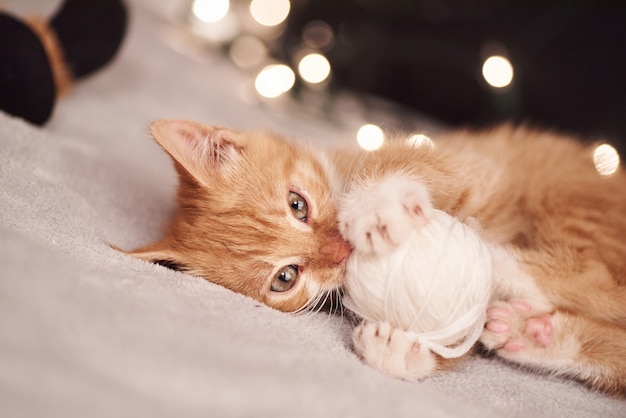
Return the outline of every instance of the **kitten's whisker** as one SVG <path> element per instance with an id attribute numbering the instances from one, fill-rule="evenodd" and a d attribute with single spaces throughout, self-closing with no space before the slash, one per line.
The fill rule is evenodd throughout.
<path id="1" fill-rule="evenodd" d="M 323 297 L 323 292 L 318 292 L 315 296 L 311 298 L 301 307 L 292 312 L 294 314 L 299 314 L 303 313 L 307 315 L 310 315 L 312 310 L 316 307 L 319 302 L 321 297 Z"/>
<path id="2" fill-rule="evenodd" d="M 345 315 L 344 306 L 342 301 L 343 293 L 343 288 L 342 290 L 341 288 L 336 290 L 334 294 L 336 303 L 336 309 L 335 314 L 337 314 L 340 316 L 341 320 L 340 324 L 343 324 L 344 316 Z"/>
<path id="3" fill-rule="evenodd" d="M 343 318 L 344 310 L 344 309 L 342 301 L 343 293 L 343 289 L 339 288 L 341 289 L 336 289 L 334 292 L 334 298 L 336 302 L 336 312 L 334 313 L 339 313 Z"/>
<path id="4" fill-rule="evenodd" d="M 324 308 L 328 302 L 329 300 L 330 292 L 325 292 L 324 295 L 323 300 L 319 304 L 317 308 L 317 313 L 320 313 Z"/>
<path id="5" fill-rule="evenodd" d="M 313 297 L 306 302 L 303 306 L 292 312 L 292 314 L 301 314 L 307 317 L 318 314 L 324 310 L 327 310 L 329 315 L 334 315 L 338 313 L 343 317 L 343 307 L 341 301 L 341 290 L 335 289 L 328 291 L 320 291 Z"/>

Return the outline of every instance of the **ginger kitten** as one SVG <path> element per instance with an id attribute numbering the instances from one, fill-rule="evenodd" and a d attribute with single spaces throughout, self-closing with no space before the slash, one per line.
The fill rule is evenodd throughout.
<path id="1" fill-rule="evenodd" d="M 456 131 L 438 138 L 435 147 L 414 147 L 402 141 L 391 141 L 378 151 L 339 150 L 317 151 L 268 133 L 243 133 L 181 120 L 162 120 L 150 126 L 153 137 L 173 159 L 179 175 L 178 208 L 160 241 L 129 253 L 133 256 L 198 275 L 287 312 L 310 307 L 326 294 L 340 288 L 350 247 L 375 254 L 391 251 L 408 236 L 407 231 L 427 223 L 434 207 L 462 219 L 477 218 L 483 226 L 482 236 L 494 249 L 495 295 L 481 343 L 505 359 L 541 371 L 570 376 L 604 391 L 626 395 L 626 174 L 621 170 L 610 176 L 600 176 L 592 163 L 592 148 L 553 133 L 503 126 L 483 132 Z M 353 334 L 355 350 L 367 363 L 393 376 L 415 379 L 452 366 L 406 338 L 406 334 L 383 323 L 361 323 Z"/>
<path id="2" fill-rule="evenodd" d="M 173 159 L 179 178 L 177 209 L 161 240 L 131 252 L 132 256 L 202 277 L 284 311 L 297 311 L 317 303 L 326 293 L 338 289 L 341 285 L 350 248 L 339 232 L 333 195 L 334 188 L 330 183 L 323 162 L 303 148 L 267 133 L 241 133 L 225 128 L 212 127 L 193 122 L 178 120 L 162 120 L 151 124 L 150 131 L 153 137 Z"/>

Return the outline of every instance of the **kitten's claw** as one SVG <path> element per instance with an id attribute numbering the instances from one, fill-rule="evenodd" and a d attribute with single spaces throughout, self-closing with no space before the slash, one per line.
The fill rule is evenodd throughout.
<path id="1" fill-rule="evenodd" d="M 408 333 L 400 329 L 394 328 L 388 323 L 384 322 L 380 323 L 364 321 L 353 332 L 353 342 L 355 351 L 365 363 L 387 375 L 397 378 L 408 380 L 415 380 L 420 379 L 428 375 L 435 369 L 436 361 L 434 356 L 429 350 L 421 348 L 419 343 L 410 337 Z"/>
<path id="2" fill-rule="evenodd" d="M 535 307 L 527 301 L 513 301 L 509 302 L 496 302 L 487 310 L 487 320 L 481 341 L 488 350 L 497 350 L 499 354 L 518 353 L 525 349 L 549 347 L 552 341 L 552 314 Z"/>
<path id="3" fill-rule="evenodd" d="M 418 181 L 399 176 L 391 176 L 375 183 L 355 186 L 343 199 L 338 218 L 342 235 L 350 242 L 356 251 L 366 254 L 382 255 L 387 253 L 406 241 L 411 235 L 413 229 L 418 228 L 428 223 L 433 213 L 433 209 L 428 191 L 424 185 Z"/>

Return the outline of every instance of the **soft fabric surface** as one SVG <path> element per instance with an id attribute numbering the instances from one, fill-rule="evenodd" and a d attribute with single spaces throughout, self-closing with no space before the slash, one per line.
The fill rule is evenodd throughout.
<path id="1" fill-rule="evenodd" d="M 626 417 L 626 402 L 589 391 L 576 382 L 528 373 L 494 359 L 471 358 L 456 371 L 415 383 L 393 380 L 363 365 L 350 351 L 347 321 L 324 314 L 294 316 L 280 313 L 204 280 L 132 259 L 110 248 L 107 243 L 130 249 L 156 238 L 171 209 L 175 182 L 174 171 L 166 155 L 146 136 L 148 121 L 163 117 L 183 117 L 240 128 L 265 127 L 325 143 L 353 139 L 353 128 L 364 121 L 356 110 L 333 120 L 282 103 L 264 104 L 240 100 L 240 87 L 247 78 L 223 59 L 209 54 L 182 54 L 169 47 L 177 35 L 154 14 L 155 2 L 132 3 L 131 27 L 123 49 L 113 66 L 81 84 L 57 106 L 52 121 L 41 129 L 0 113 L 0 413 L 3 417 L 244 416 L 267 417 L 373 416 L 442 417 Z"/>

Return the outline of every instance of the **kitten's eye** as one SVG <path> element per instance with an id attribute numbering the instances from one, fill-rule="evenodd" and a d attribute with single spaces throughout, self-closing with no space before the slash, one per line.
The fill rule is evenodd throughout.
<path id="1" fill-rule="evenodd" d="M 271 286 L 271 290 L 275 292 L 284 292 L 292 288 L 294 285 L 298 276 L 298 267 L 293 265 L 289 265 L 284 267 L 283 267 L 277 272 L 272 281 Z"/>
<path id="2" fill-rule="evenodd" d="M 288 198 L 290 207 L 295 218 L 303 222 L 307 222 L 308 212 L 308 205 L 306 201 L 302 196 L 297 193 L 293 192 L 289 192 Z"/>

